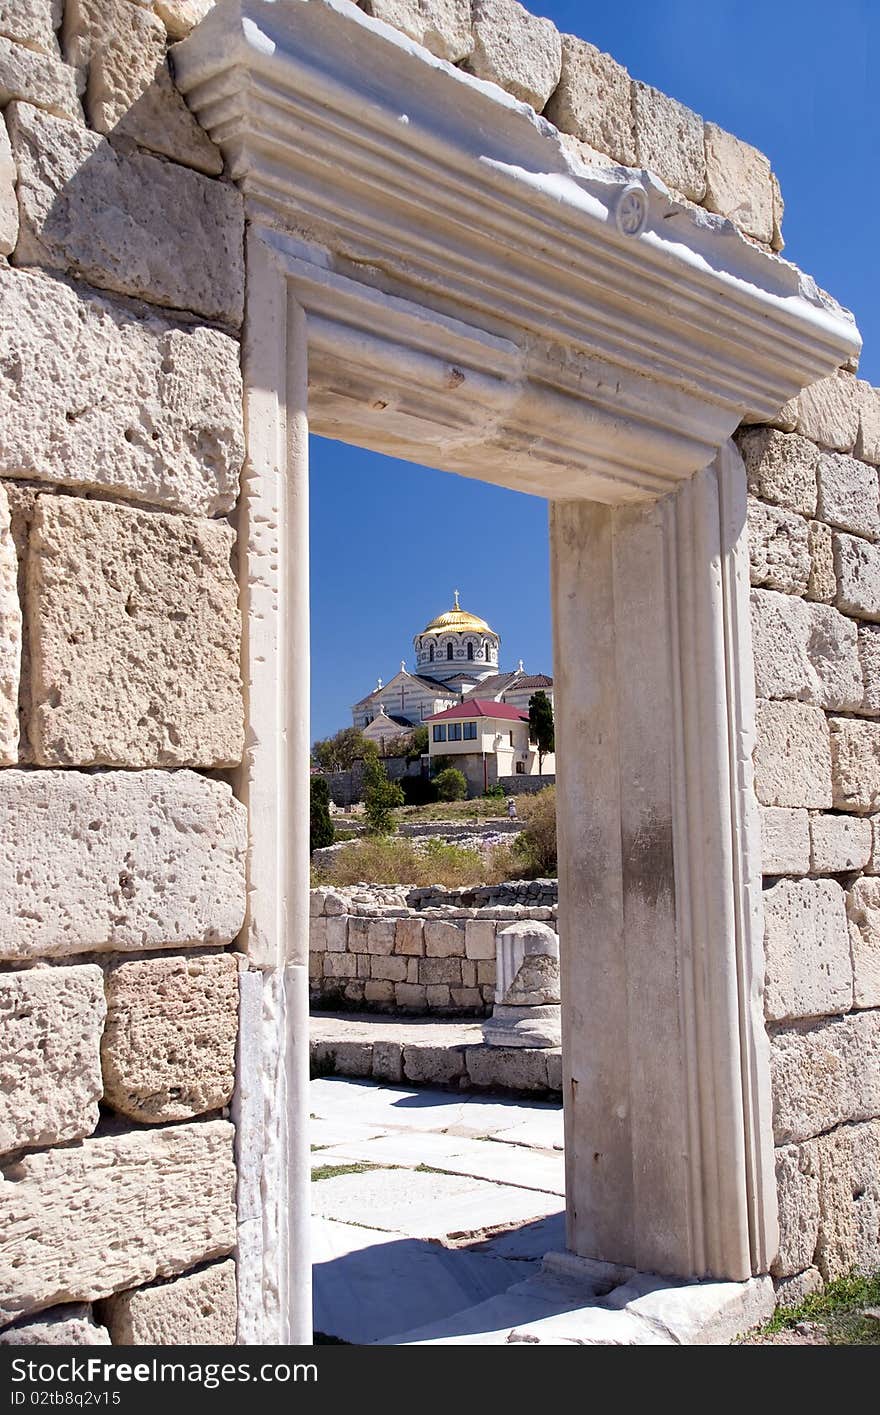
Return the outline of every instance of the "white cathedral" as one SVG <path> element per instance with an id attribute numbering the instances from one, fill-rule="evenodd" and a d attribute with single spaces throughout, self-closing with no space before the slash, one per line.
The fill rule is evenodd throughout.
<path id="1" fill-rule="evenodd" d="M 399 671 L 386 683 L 379 679 L 375 688 L 352 707 L 352 722 L 380 747 L 445 710 L 464 702 L 485 701 L 501 702 L 528 712 L 529 697 L 540 688 L 553 701 L 553 679 L 545 674 L 526 674 L 521 659 L 515 671 L 498 672 L 500 636 L 481 618 L 461 608 L 457 589 L 452 608 L 434 618 L 413 640 L 417 670 L 411 674 L 402 660 Z"/>

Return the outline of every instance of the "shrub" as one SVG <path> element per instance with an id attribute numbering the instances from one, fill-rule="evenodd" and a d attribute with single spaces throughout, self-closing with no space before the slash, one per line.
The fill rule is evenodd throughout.
<path id="1" fill-rule="evenodd" d="M 555 876 L 557 869 L 556 791 L 553 785 L 531 796 L 521 797 L 518 812 L 523 827 L 516 839 L 515 848 L 527 871 L 541 877 Z"/>
<path id="2" fill-rule="evenodd" d="M 462 772 L 453 767 L 447 767 L 435 777 L 435 783 L 439 799 L 446 801 L 456 801 L 464 799 L 467 794 L 467 781 Z"/>
<path id="3" fill-rule="evenodd" d="M 393 814 L 394 808 L 404 805 L 404 794 L 399 784 L 390 781 L 385 768 L 376 758 L 366 758 L 364 766 L 364 801 L 368 830 L 375 835 L 387 835 L 396 831 L 396 823 Z"/>
<path id="4" fill-rule="evenodd" d="M 329 810 L 330 795 L 327 782 L 322 777 L 310 777 L 310 853 L 316 849 L 326 847 L 334 843 L 335 833 Z"/>
<path id="5" fill-rule="evenodd" d="M 484 798 L 491 799 L 497 799 L 502 800 L 506 799 L 506 793 L 504 788 L 498 781 L 484 791 Z"/>
<path id="6" fill-rule="evenodd" d="M 351 727 L 342 730 L 330 738 L 316 741 L 313 745 L 312 755 L 316 763 L 322 770 L 330 772 L 350 769 L 358 759 L 368 760 L 377 756 L 377 746 L 364 736 L 361 730 Z"/>

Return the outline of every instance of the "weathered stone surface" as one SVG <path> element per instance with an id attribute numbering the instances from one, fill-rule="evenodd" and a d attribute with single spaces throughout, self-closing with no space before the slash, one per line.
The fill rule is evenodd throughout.
<path id="1" fill-rule="evenodd" d="M 773 195 L 773 224 L 772 249 L 776 252 L 780 252 L 784 249 L 785 243 L 782 232 L 782 227 L 785 205 L 779 182 L 776 174 L 771 172 L 771 180 Z"/>
<path id="2" fill-rule="evenodd" d="M 812 384 L 798 395 L 798 432 L 820 445 L 829 449 L 847 453 L 853 451 L 859 428 L 859 399 L 857 381 L 850 375 L 841 372 Z"/>
<path id="3" fill-rule="evenodd" d="M 814 601 L 829 603 L 833 602 L 837 593 L 837 584 L 834 566 L 832 531 L 822 523 L 817 521 L 809 521 L 808 547 L 810 556 L 810 573 L 806 593 L 808 598 Z"/>
<path id="4" fill-rule="evenodd" d="M 348 948 L 350 953 L 362 953 L 388 955 L 393 952 L 395 935 L 395 921 L 365 917 L 361 918 L 351 917 L 348 924 Z"/>
<path id="5" fill-rule="evenodd" d="M 368 14 L 389 24 L 429 50 L 433 54 L 452 63 L 458 63 L 469 55 L 473 47 L 470 0 L 359 0 L 360 6 Z"/>
<path id="6" fill-rule="evenodd" d="M 551 21 L 531 14 L 515 0 L 472 0 L 473 30 L 473 49 L 463 66 L 478 77 L 495 82 L 514 96 L 540 112 L 556 88 L 560 78 L 562 62 L 562 38 Z"/>
<path id="7" fill-rule="evenodd" d="M 771 807 L 759 807 L 761 827 L 762 855 L 762 871 L 765 876 L 789 874 L 801 876 L 808 873 L 810 868 L 810 818 L 806 810 Z"/>
<path id="8" fill-rule="evenodd" d="M 854 450 L 856 456 L 876 466 L 880 463 L 880 391 L 864 381 L 859 381 L 859 427 Z"/>
<path id="9" fill-rule="evenodd" d="M 855 1270 L 871 1275 L 880 1268 L 880 1120 L 873 1120 L 864 1124 L 845 1126 L 822 1138 L 817 1144 L 819 1159 L 819 1204 L 821 1217 L 816 1253 L 816 1264 L 827 1282 Z"/>
<path id="10" fill-rule="evenodd" d="M 858 627 L 858 650 L 864 685 L 864 693 L 861 710 L 871 713 L 880 713 L 880 625 L 860 623 Z"/>
<path id="11" fill-rule="evenodd" d="M 77 96 L 74 72 L 56 56 L 39 52 L 0 36 L 0 107 L 19 99 L 45 110 L 69 122 L 82 122 L 82 112 Z"/>
<path id="12" fill-rule="evenodd" d="M 635 120 L 637 165 L 650 169 L 673 190 L 696 202 L 702 202 L 706 192 L 706 163 L 702 118 L 672 98 L 643 83 L 634 82 L 632 86 L 633 115 Z"/>
<path id="13" fill-rule="evenodd" d="M 131 1346 L 213 1345 L 228 1346 L 235 1344 L 237 1319 L 235 1262 L 227 1260 L 163 1283 L 117 1294 L 102 1304 L 102 1315 L 107 1323 L 114 1345 Z"/>
<path id="14" fill-rule="evenodd" d="M 874 875 L 857 880 L 847 895 L 847 912 L 849 920 L 854 980 L 854 1003 L 857 1008 L 880 1007 L 880 880 Z"/>
<path id="15" fill-rule="evenodd" d="M 461 958 L 465 956 L 466 930 L 453 923 L 448 923 L 436 920 L 430 920 L 425 922 L 425 953 L 430 958 Z"/>
<path id="16" fill-rule="evenodd" d="M 783 880 L 764 891 L 766 987 L 764 1001 L 767 1020 L 775 1022 L 844 1012 L 852 1007 L 852 972 L 844 890 L 833 880 Z"/>
<path id="17" fill-rule="evenodd" d="M 452 984 L 461 985 L 461 965 L 458 957 L 448 956 L 435 956 L 418 959 L 419 982 L 427 985 Z"/>
<path id="18" fill-rule="evenodd" d="M 4 330 L 4 376 L 0 382 L 0 474 L 29 477 L 75 487 L 98 489 L 180 510 L 211 515 L 228 511 L 235 502 L 244 448 L 239 350 L 235 341 L 216 329 L 178 325 L 151 312 L 139 311 L 77 290 L 60 281 L 25 272 L 0 269 L 0 321 Z"/>
<path id="19" fill-rule="evenodd" d="M 0 1331 L 0 1345 L 79 1346 L 112 1345 L 108 1330 L 94 1321 L 91 1308 L 88 1304 L 73 1304 L 48 1309 L 41 1312 L 34 1318 L 20 1321 Z"/>
<path id="20" fill-rule="evenodd" d="M 547 1060 L 543 1050 L 500 1046 L 470 1048 L 467 1052 L 467 1069 L 472 1083 L 479 1087 L 492 1087 L 522 1091 L 543 1091 L 548 1089 Z"/>
<path id="21" fill-rule="evenodd" d="M 403 1047 L 403 1076 L 413 1082 L 437 1084 L 448 1084 L 458 1081 L 467 1074 L 466 1058 L 467 1050 L 464 1046 L 428 1046 L 424 1045 Z"/>
<path id="22" fill-rule="evenodd" d="M 815 873 L 840 873 L 863 869 L 868 863 L 872 850 L 872 831 L 870 821 L 856 817 L 841 815 L 817 815 L 810 818 L 811 850 L 811 870 Z"/>
<path id="23" fill-rule="evenodd" d="M 16 171 L 4 118 L 0 112 L 0 255 L 9 256 L 14 249 L 17 241 L 19 228 L 18 205 L 15 191 Z"/>
<path id="24" fill-rule="evenodd" d="M 741 429 L 737 436 L 737 443 L 746 467 L 748 488 L 753 495 L 787 509 L 814 516 L 817 508 L 817 484 L 818 450 L 805 439 L 794 434 L 786 434 L 769 427 Z"/>
<path id="25" fill-rule="evenodd" d="M 748 528 L 751 584 L 755 586 L 763 586 L 792 595 L 804 595 L 809 587 L 811 571 L 810 539 L 808 523 L 799 516 L 772 505 L 767 505 L 750 497 L 748 504 Z"/>
<path id="26" fill-rule="evenodd" d="M 390 982 L 404 982 L 407 978 L 407 959 L 402 956 L 370 956 L 370 978 Z M 387 1000 L 393 1000 L 393 994 Z"/>
<path id="27" fill-rule="evenodd" d="M 610 56 L 576 36 L 563 33 L 561 78 L 545 109 L 545 116 L 563 132 L 573 135 L 597 151 L 624 165 L 635 166 L 636 150 L 631 94 L 631 81 L 628 72 Z"/>
<path id="28" fill-rule="evenodd" d="M 345 978 L 352 979 L 357 976 L 357 959 L 354 954 L 330 953 L 324 955 L 324 976 L 328 978 Z"/>
<path id="29" fill-rule="evenodd" d="M 836 604 L 842 611 L 856 617 L 876 621 L 880 620 L 880 547 L 860 538 L 847 534 L 835 532 L 832 537 L 837 588 Z"/>
<path id="30" fill-rule="evenodd" d="M 833 717 L 829 719 L 833 801 L 834 809 L 859 813 L 866 813 L 880 809 L 880 723 Z"/>
<path id="31" fill-rule="evenodd" d="M 706 187 L 704 204 L 709 210 L 727 217 L 746 233 L 767 244 L 772 242 L 774 232 L 772 175 L 769 160 L 760 151 L 708 121 L 704 128 L 706 164 Z"/>
<path id="32" fill-rule="evenodd" d="M 124 155 L 98 135 L 17 102 L 6 112 L 18 171 L 18 191 L 21 227 L 15 261 L 21 265 L 37 265 L 73 273 L 98 286 L 236 326 L 243 314 L 243 200 L 235 188 L 173 163 L 135 151 Z"/>
<path id="33" fill-rule="evenodd" d="M 348 920 L 346 916 L 328 916 L 325 921 L 326 933 L 326 951 L 340 953 L 345 952 L 347 948 Z"/>
<path id="34" fill-rule="evenodd" d="M 482 1032 L 484 1043 L 489 1047 L 516 1048 L 559 1048 L 561 1044 L 561 1006 L 553 1004 L 526 1006 L 520 1004 L 508 1005 L 495 1002 L 492 1014 L 483 1024 Z"/>
<path id="35" fill-rule="evenodd" d="M 0 34 L 39 51 L 57 56 L 59 51 L 55 32 L 61 22 L 62 0 L 0 0 Z"/>
<path id="36" fill-rule="evenodd" d="M 399 1083 L 403 1078 L 403 1046 L 397 1041 L 384 1039 L 373 1042 L 372 1068 L 371 1073 L 373 1079 L 387 1082 L 393 1084 Z"/>
<path id="37" fill-rule="evenodd" d="M 185 38 L 213 7 L 215 0 L 153 0 L 153 8 L 165 25 L 170 37 L 175 40 Z"/>
<path id="38" fill-rule="evenodd" d="M 69 0 L 64 15 L 64 48 L 66 60 L 80 71 L 88 122 L 98 133 L 127 137 L 144 147 L 212 175 L 222 172 L 223 158 L 203 131 L 175 89 L 165 61 L 166 27 L 151 10 L 128 0 Z"/>
<path id="39" fill-rule="evenodd" d="M 819 1224 L 819 1182 L 818 1159 L 815 1145 L 790 1145 L 776 1150 L 776 1177 L 779 1206 L 780 1243 L 778 1253 L 770 1269 L 775 1277 L 798 1273 L 813 1263 L 817 1243 Z"/>
<path id="40" fill-rule="evenodd" d="M 880 1113 L 880 1012 L 868 1011 L 831 1019 L 809 1027 L 777 1033 L 771 1040 L 774 1132 L 777 1144 L 806 1140 L 842 1124 L 872 1119 Z"/>
<path id="41" fill-rule="evenodd" d="M 5 488 L 0 482 L 0 766 L 13 765 L 18 757 L 19 735 L 18 707 L 22 644 L 22 619 L 18 590 L 18 558 L 12 534 L 10 512 Z"/>
<path id="42" fill-rule="evenodd" d="M 467 958 L 473 960 L 490 960 L 494 963 L 496 952 L 496 931 L 494 922 L 490 920 L 478 920 L 474 919 L 466 921 L 465 930 L 465 953 Z"/>
<path id="43" fill-rule="evenodd" d="M 244 729 L 240 676 L 240 623 L 238 589 L 231 565 L 234 532 L 226 522 L 180 516 L 71 497 L 40 496 L 31 530 L 27 575 L 32 705 L 29 736 L 37 761 L 43 765 L 180 766 L 221 767 L 235 765 L 242 757 Z"/>
<path id="44" fill-rule="evenodd" d="M 824 1284 L 821 1274 L 817 1268 L 811 1267 L 800 1273 L 776 1279 L 774 1283 L 778 1307 L 789 1308 L 798 1306 L 808 1297 L 823 1290 Z"/>
<path id="45" fill-rule="evenodd" d="M 401 955 L 412 956 L 422 956 L 425 950 L 424 937 L 424 924 L 422 920 L 414 918 L 397 919 L 395 930 L 394 952 Z"/>
<path id="46" fill-rule="evenodd" d="M 0 1154 L 27 1147 L 52 1145 L 89 1136 L 98 1122 L 101 1093 L 100 1040 L 106 1012 L 102 970 L 93 965 L 62 968 L 0 973 L 0 1033 L 4 1039 L 0 1060 Z"/>
<path id="47" fill-rule="evenodd" d="M 426 987 L 426 1000 L 429 1007 L 439 1010 L 445 1010 L 450 1008 L 452 1000 L 450 986 L 445 983 L 429 983 Z"/>
<path id="48" fill-rule="evenodd" d="M 425 984 L 408 982 L 395 985 L 395 999 L 397 1007 L 403 1011 L 420 1013 L 425 1011 L 427 1005 Z"/>
<path id="49" fill-rule="evenodd" d="M 233 1126 L 222 1120 L 87 1139 L 78 1145 L 31 1154 L 4 1169 L 0 1189 L 3 1198 L 2 1243 L 0 1250 L 0 1322 L 49 1304 L 100 1298 L 160 1277 L 179 1273 L 201 1262 L 228 1254 L 236 1242 Z"/>
<path id="50" fill-rule="evenodd" d="M 236 957 L 229 953 L 199 953 L 191 955 L 116 962 L 108 968 L 106 977 L 107 1023 L 100 1047 L 105 1102 L 116 1111 L 144 1124 L 187 1119 L 228 1105 L 234 1087 L 238 1005 L 238 970 Z"/>
<path id="51" fill-rule="evenodd" d="M 0 959 L 22 959 L 113 949 L 122 951 L 229 943 L 242 927 L 245 900 L 244 863 L 247 836 L 245 810 L 224 783 L 208 780 L 187 770 L 130 772 L 23 771 L 9 768 L 0 773 L 0 893 L 5 905 L 0 922 Z"/>
<path id="52" fill-rule="evenodd" d="M 834 453 L 823 453 L 818 459 L 818 515 L 821 520 L 839 529 L 876 540 L 880 529 L 880 508 L 878 504 L 878 479 L 876 469 L 853 457 Z"/>
<path id="53" fill-rule="evenodd" d="M 800 598 L 770 590 L 754 589 L 751 593 L 751 619 L 755 669 L 755 691 L 760 698 L 793 699 L 832 709 L 858 709 L 865 695 L 858 651 L 858 626 L 829 605 L 806 602 Z"/>
<path id="54" fill-rule="evenodd" d="M 754 759 L 756 794 L 761 805 L 827 809 L 838 802 L 832 801 L 831 764 L 828 723 L 823 710 L 806 704 L 764 701 L 758 701 L 756 715 L 757 738 Z"/>

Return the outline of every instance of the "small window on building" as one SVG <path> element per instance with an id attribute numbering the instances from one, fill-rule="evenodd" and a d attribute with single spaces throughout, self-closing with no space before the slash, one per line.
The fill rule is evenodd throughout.
<path id="1" fill-rule="evenodd" d="M 472 641 L 469 641 L 467 645 L 467 657 L 469 661 L 474 661 L 474 646 Z"/>
<path id="2" fill-rule="evenodd" d="M 458 741 L 462 740 L 462 724 L 459 722 L 453 722 L 449 724 L 448 735 L 448 741 Z"/>
<path id="3" fill-rule="evenodd" d="M 451 641 L 447 643 L 447 660 L 453 660 L 453 646 Z"/>
<path id="4" fill-rule="evenodd" d="M 464 740 L 476 740 L 477 736 L 477 722 L 465 722 L 463 725 L 463 736 Z"/>
<path id="5" fill-rule="evenodd" d="M 433 644 L 430 647 L 430 661 L 433 662 L 435 657 L 435 652 Z"/>
<path id="6" fill-rule="evenodd" d="M 521 761 L 516 761 L 516 774 L 525 774 L 525 763 Z"/>
<path id="7" fill-rule="evenodd" d="M 433 727 L 433 742 L 443 742 L 447 740 L 447 731 L 446 724 L 435 724 Z"/>
<path id="8" fill-rule="evenodd" d="M 514 747 L 514 734 L 512 729 L 509 734 L 510 747 Z"/>

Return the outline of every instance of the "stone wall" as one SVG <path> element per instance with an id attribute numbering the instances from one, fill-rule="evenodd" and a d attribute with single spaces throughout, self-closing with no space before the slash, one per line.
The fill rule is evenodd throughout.
<path id="1" fill-rule="evenodd" d="M 766 961 L 765 1009 L 772 1050 L 773 1101 L 782 1240 L 774 1271 L 782 1296 L 789 1301 L 856 1267 L 870 1271 L 880 1267 L 880 747 L 880 392 L 844 372 L 809 389 L 769 427 L 743 428 L 737 438 L 747 469 L 758 736 L 754 771 L 762 821 Z"/>
<path id="2" fill-rule="evenodd" d="M 342 890 L 320 887 L 311 891 L 310 976 L 313 1005 L 328 1008 L 443 1015 L 480 1015 L 492 1011 L 495 989 L 495 933 L 516 919 L 532 918 L 555 924 L 557 906 L 523 902 L 477 907 L 414 907 L 409 901 L 418 891 L 389 887 Z"/>
<path id="3" fill-rule="evenodd" d="M 0 1188 L 0 1343 L 231 1343 L 236 1332 L 234 1129 L 228 1118 L 234 1084 L 240 956 L 230 951 L 244 915 L 246 821 L 223 773 L 242 758 L 243 720 L 232 512 L 243 454 L 239 332 L 243 309 L 243 208 L 219 156 L 174 89 L 165 51 L 195 4 L 94 0 L 20 0 L 0 6 L 0 669 L 0 1012 Z"/>

